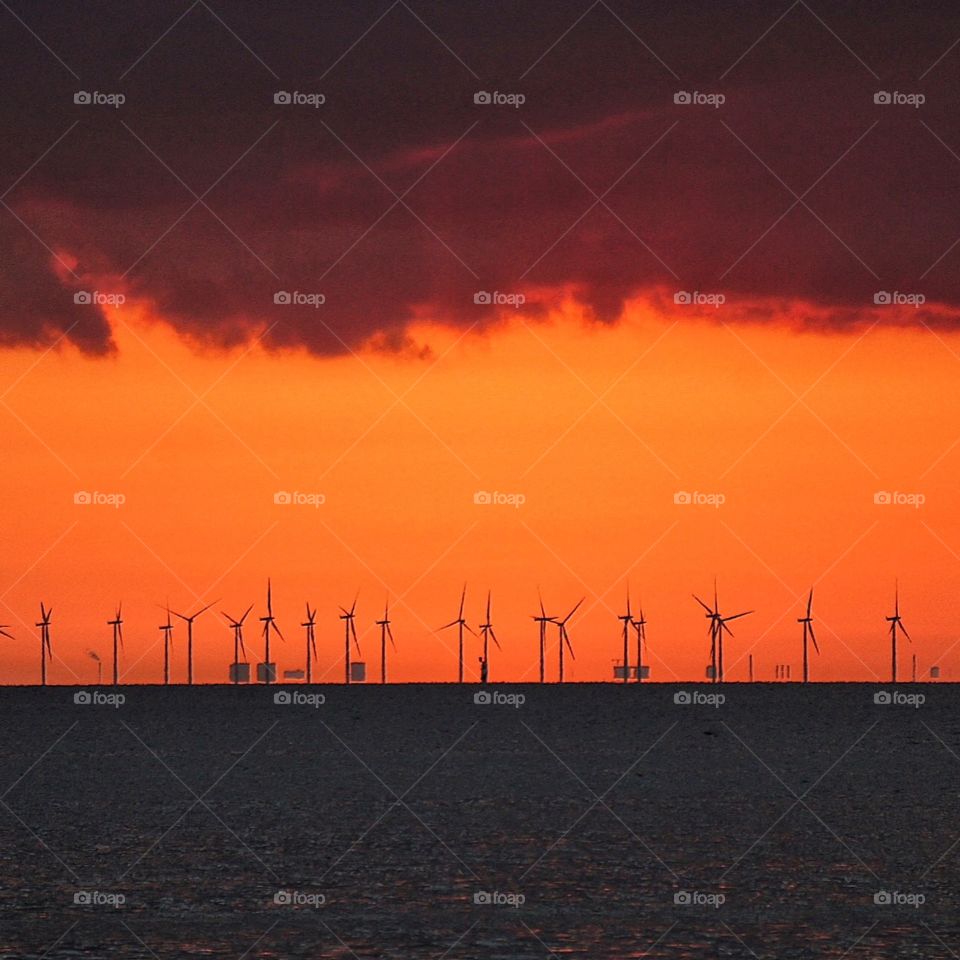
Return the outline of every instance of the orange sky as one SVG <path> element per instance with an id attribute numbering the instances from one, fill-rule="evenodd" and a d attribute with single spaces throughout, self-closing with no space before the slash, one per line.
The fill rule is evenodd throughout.
<path id="1" fill-rule="evenodd" d="M 619 650 L 617 620 L 627 582 L 647 613 L 653 679 L 702 678 L 707 656 L 706 623 L 689 593 L 709 594 L 716 573 L 724 612 L 758 611 L 737 624 L 727 647 L 728 679 L 746 678 L 746 652 L 753 651 L 759 678 L 771 678 L 777 661 L 799 666 L 797 617 L 809 584 L 817 583 L 817 629 L 823 653 L 811 667 L 816 679 L 886 679 L 890 660 L 884 620 L 899 575 L 904 619 L 915 644 L 903 646 L 902 675 L 916 651 L 923 674 L 935 662 L 950 680 L 960 673 L 960 512 L 957 505 L 960 337 L 886 328 L 826 335 L 741 323 L 730 304 L 708 320 L 663 318 L 639 303 L 618 327 L 590 326 L 568 312 L 536 324 L 516 316 L 484 335 L 424 326 L 412 332 L 434 352 L 425 360 L 369 353 L 334 359 L 239 350 L 226 354 L 197 352 L 129 305 L 111 314 L 119 350 L 113 359 L 85 359 L 70 350 L 0 352 L 0 410 L 6 442 L 0 492 L 6 505 L 0 561 L 0 617 L 17 639 L 3 642 L 0 680 L 22 684 L 39 678 L 38 601 L 54 606 L 52 683 L 89 682 L 96 675 L 89 648 L 108 660 L 112 608 L 123 599 L 126 643 L 123 680 L 152 683 L 160 678 L 162 602 L 184 610 L 222 597 L 215 610 L 262 612 L 266 576 L 273 576 L 276 614 L 287 641 L 275 647 L 280 670 L 303 666 L 303 600 L 317 605 L 321 676 L 342 679 L 342 634 L 337 607 L 360 589 L 358 625 L 364 656 L 375 674 L 380 657 L 372 623 L 390 592 L 397 643 L 390 676 L 398 681 L 455 679 L 455 635 L 434 630 L 455 616 L 461 584 L 468 581 L 468 621 L 477 625 L 488 585 L 493 589 L 494 623 L 505 652 L 491 655 L 491 680 L 535 680 L 537 636 L 532 620 L 539 584 L 550 613 L 564 614 L 585 593 L 587 600 L 569 627 L 577 655 L 566 674 L 573 680 L 607 679 Z M 196 675 L 201 681 L 223 682 L 232 647 L 223 619 L 207 613 L 196 622 Z M 324 494 L 321 507 L 274 505 L 279 490 Z M 78 490 L 124 494 L 122 507 L 73 504 Z M 922 507 L 874 504 L 877 490 L 924 494 Z M 475 505 L 477 490 L 523 494 L 523 506 Z M 673 504 L 677 491 L 724 494 L 722 507 Z M 175 633 L 175 680 L 185 679 L 185 633 Z M 253 661 L 263 651 L 254 623 L 246 636 Z M 479 643 L 470 638 L 467 675 L 474 678 Z M 551 630 L 550 678 L 556 674 L 556 643 Z"/>

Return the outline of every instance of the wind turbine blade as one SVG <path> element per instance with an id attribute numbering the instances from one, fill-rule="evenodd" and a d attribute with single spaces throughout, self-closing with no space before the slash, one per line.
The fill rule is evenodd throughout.
<path id="1" fill-rule="evenodd" d="M 465 582 L 462 593 L 459 610 L 459 618 L 462 619 L 463 615 L 465 600 L 466 586 Z"/>
<path id="2" fill-rule="evenodd" d="M 570 655 L 572 659 L 575 659 L 574 651 L 568 635 L 567 634 L 566 630 L 564 630 L 564 636 L 563 638 L 566 643 L 567 648 Z"/>
<path id="3" fill-rule="evenodd" d="M 490 627 L 489 630 L 490 635 L 494 642 L 496 646 L 499 650 L 503 650 L 501 646 L 492 627 Z"/>
<path id="4" fill-rule="evenodd" d="M 808 624 L 811 639 L 816 651 L 819 655 L 820 650 L 816 639 L 812 624 Z"/>
<path id="5" fill-rule="evenodd" d="M 566 623 L 573 615 L 582 604 L 586 598 L 584 596 L 574 607 L 561 622 Z"/>
<path id="6" fill-rule="evenodd" d="M 734 636 L 733 632 L 730 629 L 727 625 L 725 620 L 722 619 L 718 621 L 720 631 L 721 630 L 725 630 L 729 636 Z"/>
<path id="7" fill-rule="evenodd" d="M 712 615 L 715 612 L 709 606 L 696 595 L 692 594 L 693 597 L 701 606 L 707 613 Z"/>
<path id="8" fill-rule="evenodd" d="M 267 605 L 268 615 L 272 615 L 272 586 L 270 578 L 268 578 Z"/>
<path id="9" fill-rule="evenodd" d="M 0 628 L 0 635 L 7 638 L 12 640 L 16 638 L 4 629 Z"/>
<path id="10" fill-rule="evenodd" d="M 205 606 L 194 614 L 193 618 L 197 617 L 207 610 L 211 608 L 216 602 L 219 602 L 219 600 L 215 600 Z"/>
<path id="11" fill-rule="evenodd" d="M 275 631 L 283 642 L 285 642 L 285 639 L 280 629 L 275 622 L 271 621 L 273 623 L 273 627 Z"/>
<path id="12" fill-rule="evenodd" d="M 253 607 L 253 604 L 251 604 L 244 613 L 238 622 L 242 625 L 244 622 L 247 616 L 251 611 Z"/>
<path id="13" fill-rule="evenodd" d="M 437 631 L 441 630 L 446 629 L 455 625 L 461 621 L 455 620 L 449 623 L 442 626 Z"/>
<path id="14" fill-rule="evenodd" d="M 356 594 L 355 598 L 349 612 L 353 614 L 355 611 L 358 600 L 359 594 L 359 588 Z"/>
<path id="15" fill-rule="evenodd" d="M 806 614 L 807 618 L 811 618 L 812 602 L 813 592 L 813 588 L 811 588 L 808 598 L 807 610 Z"/>
<path id="16" fill-rule="evenodd" d="M 349 622 L 351 632 L 358 654 L 362 653 L 359 644 L 355 627 L 353 620 L 351 619 Z"/>
<path id="17" fill-rule="evenodd" d="M 473 629 L 465 622 L 463 622 L 463 625 L 466 630 L 470 633 L 475 636 L 477 636 L 477 635 Z"/>
<path id="18" fill-rule="evenodd" d="M 912 639 L 909 634 L 906 628 L 901 621 L 899 623 L 900 629 L 912 644 Z"/>
<path id="19" fill-rule="evenodd" d="M 486 620 L 489 624 L 491 617 L 491 592 L 492 591 L 488 590 L 487 604 L 486 609 Z"/>
<path id="20" fill-rule="evenodd" d="M 538 594 L 539 604 L 541 612 L 541 616 L 545 618 L 546 617 L 545 610 L 543 602 L 541 592 L 538 586 Z"/>
<path id="21" fill-rule="evenodd" d="M 723 622 L 731 621 L 751 614 L 756 611 L 746 611 L 734 615 L 722 618 Z"/>
<path id="22" fill-rule="evenodd" d="M 118 631 L 118 637 L 121 649 L 124 647 L 122 628 L 122 625 L 118 623 L 117 629 Z"/>

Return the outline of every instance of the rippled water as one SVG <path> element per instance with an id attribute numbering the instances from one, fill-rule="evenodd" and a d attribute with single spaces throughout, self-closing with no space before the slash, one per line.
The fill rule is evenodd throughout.
<path id="1" fill-rule="evenodd" d="M 957 909 L 960 722 L 951 686 L 918 687 L 928 698 L 920 709 L 874 704 L 872 686 L 727 685 L 722 708 L 675 705 L 672 685 L 503 687 L 527 698 L 521 707 L 473 704 L 474 688 L 449 686 L 321 687 L 328 701 L 318 708 L 274 704 L 272 691 L 254 688 L 124 688 L 127 701 L 120 709 L 74 704 L 72 689 L 5 689 L 0 749 L 1 957 L 10 957 L 667 957 L 949 957 L 960 952 Z"/>

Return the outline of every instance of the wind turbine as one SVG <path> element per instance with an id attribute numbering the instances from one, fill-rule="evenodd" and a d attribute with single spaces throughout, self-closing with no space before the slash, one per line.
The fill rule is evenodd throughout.
<path id="1" fill-rule="evenodd" d="M 92 650 L 87 650 L 87 656 L 97 663 L 98 675 L 98 679 L 97 681 L 98 685 L 102 683 L 102 661 L 98 654 Z"/>
<path id="2" fill-rule="evenodd" d="M 172 645 L 172 636 L 173 626 L 170 618 L 171 612 L 168 605 L 164 608 L 167 614 L 167 619 L 165 624 L 159 626 L 159 630 L 163 633 L 164 655 L 163 681 L 164 685 L 169 685 L 169 659 L 170 649 Z"/>
<path id="3" fill-rule="evenodd" d="M 349 684 L 351 681 L 350 670 L 351 666 L 350 657 L 350 642 L 351 636 L 357 649 L 358 655 L 361 652 L 355 628 L 355 611 L 359 593 L 359 590 L 349 611 L 340 606 L 342 613 L 339 618 L 344 621 L 345 627 L 345 683 Z"/>
<path id="4" fill-rule="evenodd" d="M 643 648 L 646 643 L 646 621 L 641 607 L 639 613 L 639 619 L 632 620 L 632 625 L 636 631 L 637 651 L 637 662 L 636 681 L 641 683 L 642 679 Z"/>
<path id="5" fill-rule="evenodd" d="M 239 654 L 242 650 L 245 659 L 244 662 L 248 661 L 242 634 L 243 626 L 246 618 L 252 609 L 253 605 L 252 603 L 238 620 L 234 618 L 221 610 L 221 614 L 227 620 L 234 633 L 234 664 L 239 663 Z M 233 667 L 231 671 L 234 675 L 233 681 L 235 685 L 240 681 L 236 671 Z"/>
<path id="6" fill-rule="evenodd" d="M 539 653 L 540 683 L 545 683 L 545 649 L 547 624 L 557 622 L 555 617 L 546 615 L 542 598 L 538 588 L 538 596 L 540 608 L 540 616 L 533 615 L 532 619 L 539 624 Z"/>
<path id="7" fill-rule="evenodd" d="M 306 630 L 306 683 L 312 683 L 312 668 L 313 658 L 317 658 L 317 652 L 315 642 L 315 625 L 316 607 L 312 611 L 308 602 L 305 602 L 307 620 L 301 624 Z"/>
<path id="8" fill-rule="evenodd" d="M 725 617 L 720 614 L 718 601 L 716 582 L 715 580 L 714 605 L 712 609 L 698 597 L 694 594 L 694 599 L 704 608 L 707 617 L 710 621 L 712 680 L 716 682 L 723 682 L 724 676 L 723 653 L 723 634 L 725 630 L 730 636 L 734 636 L 727 623 L 753 613 L 755 611 L 747 611 Z"/>
<path id="9" fill-rule="evenodd" d="M 282 641 L 283 639 L 282 633 L 276 624 L 275 619 L 272 613 L 272 592 L 271 581 L 268 577 L 267 598 L 267 615 L 259 619 L 264 625 L 263 631 L 265 647 L 264 662 L 264 683 L 268 685 L 271 681 L 270 668 L 270 633 L 271 629 L 275 631 Z"/>
<path id="10" fill-rule="evenodd" d="M 489 680 L 488 666 L 489 667 L 488 655 L 489 641 L 492 638 L 497 648 L 502 651 L 502 648 L 497 639 L 493 627 L 491 617 L 491 592 L 488 590 L 485 622 L 479 625 L 483 642 L 483 661 L 484 673 Z"/>
<path id="11" fill-rule="evenodd" d="M 564 683 L 564 648 L 565 644 L 572 660 L 576 658 L 571 644 L 566 626 L 567 623 L 584 601 L 584 596 L 565 617 L 558 621 L 555 621 L 558 627 L 559 637 L 559 663 L 558 682 Z"/>
<path id="12" fill-rule="evenodd" d="M 39 627 L 41 632 L 41 685 L 45 686 L 47 681 L 47 657 L 52 658 L 52 651 L 50 641 L 50 620 L 52 613 L 52 608 L 47 610 L 42 601 L 40 605 L 41 613 L 41 621 L 36 623 L 35 626 Z"/>
<path id="13" fill-rule="evenodd" d="M 459 609 L 458 618 L 440 628 L 442 630 L 454 626 L 458 626 L 459 646 L 458 673 L 458 682 L 463 683 L 464 664 L 463 641 L 463 633 L 464 629 L 476 636 L 475 632 L 467 624 L 463 616 L 465 600 L 466 584 L 464 584 Z"/>
<path id="14" fill-rule="evenodd" d="M 892 683 L 896 683 L 897 677 L 897 634 L 898 628 L 907 637 L 908 641 L 912 642 L 908 632 L 902 622 L 899 612 L 899 607 L 898 584 L 895 584 L 895 606 L 894 615 L 885 618 L 890 624 L 891 647 Z"/>
<path id="15" fill-rule="evenodd" d="M 375 621 L 381 629 L 381 683 L 386 684 L 386 641 L 388 637 L 392 647 L 396 650 L 396 646 L 390 626 L 391 622 L 389 618 L 388 607 L 388 603 L 386 600 L 383 619 Z"/>
<path id="16" fill-rule="evenodd" d="M 118 668 L 118 646 L 123 647 L 121 609 L 123 604 L 119 602 L 116 612 L 115 619 L 106 622 L 113 627 L 113 686 L 118 685 L 118 679 L 119 675 Z"/>
<path id="17" fill-rule="evenodd" d="M 622 615 L 618 615 L 618 619 L 623 622 L 623 683 L 629 682 L 629 654 L 628 650 L 629 638 L 629 628 L 632 621 L 632 617 L 630 603 L 629 588 L 628 586 L 626 600 L 626 612 Z"/>
<path id="18" fill-rule="evenodd" d="M 812 641 L 818 656 L 820 652 L 813 628 L 812 605 L 813 588 L 811 588 L 808 597 L 808 601 L 805 616 L 797 619 L 797 622 L 803 624 L 803 683 L 807 683 L 809 678 L 808 663 L 808 638 Z"/>
<path id="19" fill-rule="evenodd" d="M 188 616 L 175 611 L 171 611 L 174 615 L 183 620 L 187 623 L 188 680 L 188 685 L 193 685 L 193 621 L 204 612 L 214 605 L 218 601 L 214 601 L 202 608 L 192 615 Z"/>

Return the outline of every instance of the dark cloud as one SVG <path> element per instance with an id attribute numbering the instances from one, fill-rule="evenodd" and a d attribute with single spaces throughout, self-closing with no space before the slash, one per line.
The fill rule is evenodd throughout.
<path id="1" fill-rule="evenodd" d="M 525 292 L 529 313 L 572 292 L 599 322 L 615 322 L 628 298 L 644 294 L 672 306 L 671 290 L 723 292 L 727 315 L 765 323 L 784 316 L 820 327 L 844 326 L 873 315 L 877 290 L 924 294 L 923 310 L 890 310 L 896 321 L 954 325 L 960 295 L 960 119 L 957 75 L 960 16 L 939 6 L 845 4 L 841 12 L 798 5 L 758 42 L 780 13 L 757 4 L 598 4 L 583 19 L 583 3 L 522 4 L 371 3 L 324 5 L 238 3 L 154 4 L 144 11 L 116 2 L 18 3 L 7 13 L 0 48 L 5 144 L 0 156 L 4 269 L 0 287 L 0 343 L 46 345 L 63 336 L 91 354 L 111 350 L 109 312 L 73 303 L 73 292 L 99 284 L 150 301 L 164 320 L 198 343 L 229 347 L 263 332 L 270 347 L 301 346 L 325 355 L 370 342 L 383 349 L 418 352 L 407 331 L 412 318 L 431 317 L 459 325 L 494 322 L 496 309 L 473 301 L 478 291 Z M 75 90 L 124 93 L 122 107 L 74 105 Z M 324 94 L 323 107 L 274 105 L 277 90 Z M 874 104 L 877 90 L 924 94 L 923 107 Z M 524 94 L 520 107 L 474 104 L 477 90 Z M 674 104 L 679 90 L 725 96 L 723 106 Z M 274 303 L 277 291 L 325 296 L 322 306 Z"/>

